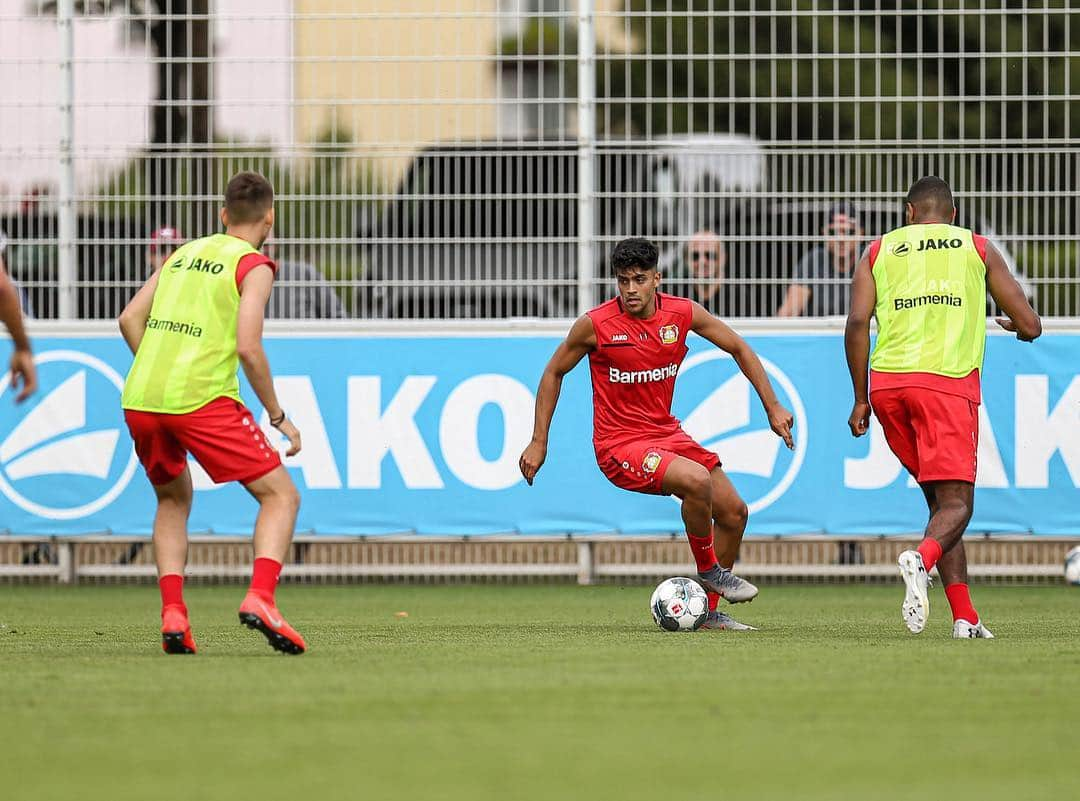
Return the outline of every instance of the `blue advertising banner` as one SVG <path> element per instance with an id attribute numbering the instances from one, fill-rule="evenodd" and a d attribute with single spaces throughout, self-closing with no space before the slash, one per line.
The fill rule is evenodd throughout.
<path id="1" fill-rule="evenodd" d="M 591 443 L 591 391 L 585 363 L 567 377 L 553 425 L 548 459 L 532 488 L 518 475 L 517 458 L 531 436 L 535 385 L 558 339 L 552 336 L 312 337 L 270 337 L 267 346 L 282 403 L 303 433 L 304 449 L 286 463 L 303 495 L 298 531 L 331 534 L 653 533 L 682 530 L 676 500 L 628 493 L 610 485 L 596 466 Z M 751 533 L 889 534 L 918 530 L 926 517 L 921 496 L 890 452 L 879 429 L 856 441 L 846 429 L 852 398 L 839 334 L 750 336 L 782 400 L 795 414 L 796 449 L 789 452 L 769 430 L 757 398 L 730 358 L 696 336 L 678 377 L 674 411 L 690 434 L 717 453 L 751 510 Z M 120 338 L 44 338 L 36 341 L 41 389 L 27 404 L 15 406 L 6 378 L 0 382 L 0 530 L 25 534 L 149 533 L 154 509 L 153 494 L 135 456 L 119 406 L 120 389 L 131 358 Z M 986 359 L 974 531 L 1080 534 L 1080 336 L 1049 334 L 1030 346 L 1005 336 L 990 336 Z M 216 486 L 192 463 L 197 490 L 191 522 L 192 532 L 249 533 L 257 506 L 239 486 Z M 249 389 L 244 391 L 251 408 L 262 411 Z M 263 415 L 263 428 L 280 443 Z"/>

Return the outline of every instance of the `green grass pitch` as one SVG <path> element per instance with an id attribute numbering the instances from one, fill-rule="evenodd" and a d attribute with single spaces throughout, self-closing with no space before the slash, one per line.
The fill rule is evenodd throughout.
<path id="1" fill-rule="evenodd" d="M 648 587 L 494 586 L 283 586 L 280 607 L 309 640 L 310 652 L 298 658 L 279 655 L 236 620 L 241 587 L 192 587 L 186 594 L 201 652 L 192 658 L 162 655 L 156 632 L 157 594 L 153 586 L 86 587 L 0 586 L 0 795 L 12 801 L 52 800 L 287 799 L 622 799 L 961 800 L 1080 799 L 1080 589 L 975 586 L 973 596 L 998 640 L 952 641 L 947 604 L 936 587 L 928 630 L 915 638 L 898 619 L 902 590 L 897 586 L 765 586 L 756 603 L 735 608 L 739 617 L 762 627 L 760 633 L 662 633 L 648 617 Z"/>

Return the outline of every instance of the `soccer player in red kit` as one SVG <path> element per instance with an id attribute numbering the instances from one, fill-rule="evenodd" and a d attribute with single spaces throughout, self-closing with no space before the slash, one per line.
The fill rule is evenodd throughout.
<path id="1" fill-rule="evenodd" d="M 1006 316 L 997 323 L 1023 341 L 1032 341 L 1041 334 L 1041 321 L 997 250 L 986 238 L 954 224 L 956 212 L 952 190 L 943 179 L 927 175 L 910 186 L 905 205 L 906 225 L 888 233 L 868 247 L 855 269 L 845 341 L 855 400 L 848 424 L 856 438 L 868 432 L 871 410 L 878 419 L 891 450 L 922 488 L 930 516 L 920 546 L 900 553 L 898 563 L 906 586 L 901 617 L 911 633 L 923 632 L 929 613 L 929 571 L 937 566 L 953 614 L 953 638 L 993 638 L 970 601 L 966 555 L 962 537 L 972 515 L 977 463 L 978 411 L 986 333 L 985 301 L 988 290 Z M 877 318 L 878 336 L 872 355 L 870 349 L 870 317 Z"/>
<path id="2" fill-rule="evenodd" d="M 721 468 L 719 457 L 690 438 L 670 412 L 676 376 L 688 349 L 684 341 L 691 330 L 731 354 L 762 400 L 773 431 L 792 449 L 792 415 L 778 401 L 759 359 L 740 336 L 696 302 L 658 292 L 661 276 L 657 270 L 658 250 L 653 243 L 640 237 L 621 240 L 612 251 L 611 263 L 620 294 L 578 319 L 547 365 L 537 392 L 533 438 L 518 461 L 522 473 L 530 486 L 545 460 L 549 430 L 564 376 L 588 354 L 594 398 L 594 448 L 600 469 L 613 484 L 629 491 L 677 496 L 682 502 L 682 516 L 701 582 L 709 596 L 710 613 L 704 629 L 752 630 L 717 610 L 719 597 L 733 603 L 751 601 L 759 592 L 753 584 L 731 573 L 747 522 L 748 509 Z"/>
<path id="3" fill-rule="evenodd" d="M 183 588 L 188 549 L 187 523 L 194 497 L 188 454 L 194 456 L 216 483 L 239 481 L 258 502 L 259 510 L 254 527 L 252 581 L 238 612 L 241 623 L 262 633 L 275 650 L 297 655 L 307 650 L 303 637 L 289 625 L 276 606 L 275 592 L 292 537 L 301 498 L 281 460 L 239 396 L 238 370 L 242 366 L 252 388 L 268 414 L 270 424 L 289 440 L 288 457 L 300 452 L 300 434 L 280 406 L 262 341 L 264 314 L 277 266 L 259 251 L 274 224 L 273 187 L 262 175 L 243 171 L 229 180 L 220 217 L 226 231 L 184 244 L 157 269 L 127 305 L 119 318 L 121 332 L 136 358 L 124 384 L 122 404 L 136 451 L 158 498 L 152 537 L 162 603 L 162 648 L 169 654 L 196 654 Z"/>

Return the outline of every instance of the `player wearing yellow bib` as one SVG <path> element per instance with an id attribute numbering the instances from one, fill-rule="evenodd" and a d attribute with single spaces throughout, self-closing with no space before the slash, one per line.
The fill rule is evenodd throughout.
<path id="1" fill-rule="evenodd" d="M 987 289 L 1007 317 L 996 322 L 1025 342 L 1041 335 L 1041 323 L 998 251 L 983 237 L 953 225 L 956 213 L 951 190 L 946 182 L 933 176 L 920 179 L 910 188 L 906 201 L 906 224 L 871 244 L 855 269 L 845 342 L 855 399 L 848 425 L 856 438 L 868 432 L 871 409 L 881 424 L 890 448 L 922 488 L 931 515 L 919 549 L 902 552 L 898 560 L 906 589 L 901 615 L 911 633 L 922 632 L 929 614 L 928 573 L 937 565 L 953 615 L 953 637 L 961 638 L 993 637 L 971 604 L 962 536 L 972 514 L 977 451 L 980 381 L 986 333 L 985 300 Z M 869 331 L 871 315 L 878 319 L 878 340 L 870 357 Z"/>
<path id="2" fill-rule="evenodd" d="M 253 541 L 255 557 L 251 585 L 239 611 L 241 623 L 262 632 L 276 650 L 297 654 L 307 649 L 303 638 L 286 622 L 275 606 L 274 591 L 291 541 L 300 497 L 281 460 L 240 398 L 237 371 L 240 365 L 274 426 L 289 439 L 289 457 L 300 451 L 300 435 L 279 405 L 262 342 L 263 317 L 277 266 L 258 251 L 274 223 L 273 190 L 268 181 L 256 173 L 240 173 L 229 180 L 220 217 L 226 231 L 182 245 L 149 279 L 119 316 L 120 329 L 135 357 L 121 396 L 125 417 L 140 459 L 158 498 L 152 538 L 162 600 L 162 643 L 166 653 L 196 653 L 182 589 L 187 556 L 187 524 L 192 502 L 192 484 L 187 454 L 193 455 L 216 483 L 240 481 L 259 503 Z"/>

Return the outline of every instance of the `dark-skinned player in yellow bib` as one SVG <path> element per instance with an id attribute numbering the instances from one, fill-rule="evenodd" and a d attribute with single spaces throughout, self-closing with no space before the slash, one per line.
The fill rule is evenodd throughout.
<path id="1" fill-rule="evenodd" d="M 904 204 L 907 224 L 872 242 L 856 267 L 846 331 L 846 352 L 854 390 L 854 405 L 848 425 L 856 438 L 868 432 L 871 411 L 879 420 L 889 446 L 923 490 L 930 516 L 919 548 L 902 552 L 897 560 L 906 586 L 901 618 L 912 633 L 923 632 L 929 613 L 929 573 L 936 565 L 952 611 L 954 638 L 993 638 L 970 600 L 966 554 L 962 539 L 973 510 L 982 368 L 986 334 L 985 302 L 987 290 L 1007 317 L 996 320 L 1000 326 L 1026 342 L 1041 335 L 1041 322 L 992 242 L 954 224 L 956 211 L 950 186 L 940 178 L 929 176 L 914 182 Z M 877 317 L 878 337 L 872 356 L 869 338 L 871 316 Z"/>

